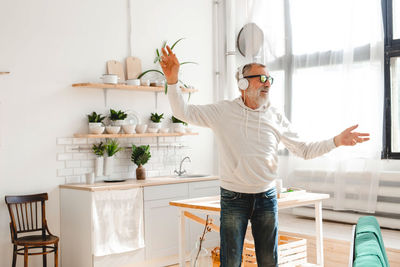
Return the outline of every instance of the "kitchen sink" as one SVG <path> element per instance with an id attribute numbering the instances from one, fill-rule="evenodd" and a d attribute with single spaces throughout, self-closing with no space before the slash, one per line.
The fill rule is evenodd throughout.
<path id="1" fill-rule="evenodd" d="M 186 174 L 182 175 L 179 176 L 177 175 L 174 177 L 179 178 L 192 178 L 207 177 L 211 175 L 208 174 Z"/>

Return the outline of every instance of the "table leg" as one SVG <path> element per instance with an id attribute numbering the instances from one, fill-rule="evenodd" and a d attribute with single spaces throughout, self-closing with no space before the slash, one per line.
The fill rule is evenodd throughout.
<path id="1" fill-rule="evenodd" d="M 324 262 L 323 239 L 322 220 L 322 201 L 319 201 L 315 203 L 315 213 L 316 233 L 316 246 L 317 252 L 316 250 L 317 264 L 319 266 L 324 266 Z"/>
<path id="2" fill-rule="evenodd" d="M 179 266 L 181 267 L 185 267 L 185 224 L 185 220 L 184 211 L 181 209 L 178 210 L 179 214 Z"/>

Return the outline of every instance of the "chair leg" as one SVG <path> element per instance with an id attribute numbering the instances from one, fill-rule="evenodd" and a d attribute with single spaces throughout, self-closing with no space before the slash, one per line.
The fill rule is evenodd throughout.
<path id="1" fill-rule="evenodd" d="M 55 267 L 58 267 L 58 243 L 55 244 L 55 245 L 54 264 Z"/>
<path id="2" fill-rule="evenodd" d="M 43 254 L 43 267 L 47 267 L 47 254 Z M 46 251 L 46 247 L 44 246 L 42 250 L 43 250 L 43 253 L 47 252 Z"/>
<path id="3" fill-rule="evenodd" d="M 16 267 L 17 250 L 17 246 L 15 244 L 13 247 L 13 254 L 12 267 Z"/>
<path id="4" fill-rule="evenodd" d="M 28 247 L 24 247 L 24 267 L 28 267 Z"/>

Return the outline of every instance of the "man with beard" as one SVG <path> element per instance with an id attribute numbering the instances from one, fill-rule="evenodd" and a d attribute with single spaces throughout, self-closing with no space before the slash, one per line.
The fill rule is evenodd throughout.
<path id="1" fill-rule="evenodd" d="M 219 154 L 219 170 L 221 190 L 220 237 L 221 254 L 220 259 L 222 267 L 240 267 L 244 239 L 247 226 L 250 219 L 255 244 L 256 256 L 258 267 L 278 266 L 277 250 L 278 240 L 278 220 L 277 197 L 275 182 L 277 177 L 278 151 L 278 145 L 281 141 L 292 153 L 306 159 L 310 159 L 324 154 L 336 147 L 343 145 L 353 146 L 368 140 L 369 134 L 352 132 L 358 125 L 352 126 L 333 138 L 316 142 L 304 142 L 291 128 L 290 122 L 269 103 L 269 93 L 273 80 L 264 65 L 257 63 L 248 64 L 240 68 L 236 75 L 241 96 L 236 99 L 207 105 L 187 105 L 184 101 L 178 83 L 179 61 L 167 45 L 168 52 L 162 48 L 163 57 L 160 63 L 168 83 L 168 96 L 174 116 L 188 123 L 211 128 L 217 141 Z"/>

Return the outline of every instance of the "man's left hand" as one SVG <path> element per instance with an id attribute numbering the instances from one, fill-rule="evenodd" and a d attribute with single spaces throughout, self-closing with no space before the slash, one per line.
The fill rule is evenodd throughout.
<path id="1" fill-rule="evenodd" d="M 357 143 L 361 143 L 369 140 L 369 133 L 365 133 L 351 132 L 359 126 L 355 125 L 348 128 L 338 135 L 334 137 L 334 142 L 337 147 L 342 145 L 347 146 L 353 146 L 357 144 Z"/>

